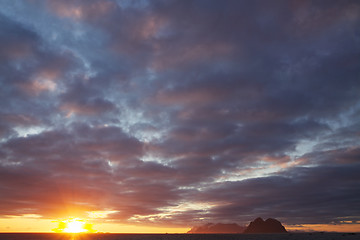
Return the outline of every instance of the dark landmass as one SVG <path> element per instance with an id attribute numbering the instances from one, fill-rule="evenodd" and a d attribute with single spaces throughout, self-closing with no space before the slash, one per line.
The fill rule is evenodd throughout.
<path id="1" fill-rule="evenodd" d="M 244 233 L 287 233 L 287 232 L 284 226 L 277 220 L 272 218 L 268 218 L 265 222 L 262 218 L 256 218 L 255 220 L 250 223 L 248 227 L 244 230 Z"/>
<path id="2" fill-rule="evenodd" d="M 194 227 L 189 231 L 186 233 L 243 233 L 246 227 L 241 226 L 235 223 L 227 224 L 225 224 L 219 223 L 215 224 L 210 223 L 205 225 L 197 227 Z"/>
<path id="3" fill-rule="evenodd" d="M 261 218 L 257 218 L 249 224 L 246 228 L 235 223 L 228 224 L 224 224 L 220 223 L 214 224 L 210 223 L 199 227 L 194 227 L 186 233 L 194 233 L 198 234 L 203 233 L 229 233 L 227 234 L 234 233 L 256 233 L 254 234 L 263 233 L 287 233 L 285 228 L 277 219 L 270 218 L 265 221 Z"/>

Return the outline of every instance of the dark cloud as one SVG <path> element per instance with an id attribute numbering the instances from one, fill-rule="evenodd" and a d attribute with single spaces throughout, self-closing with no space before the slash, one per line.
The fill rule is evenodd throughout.
<path id="1" fill-rule="evenodd" d="M 321 223 L 339 222 L 343 218 L 354 215 L 352 211 L 356 208 L 356 203 L 359 197 L 356 192 L 358 178 L 356 175 L 359 165 L 354 165 L 332 166 L 325 166 L 310 168 L 293 168 L 284 175 L 251 179 L 238 182 L 231 182 L 219 184 L 201 195 L 202 200 L 209 199 L 215 202 L 224 203 L 209 213 L 209 218 L 220 220 L 227 216 L 231 216 L 232 221 L 236 220 L 246 222 L 249 216 L 278 216 L 279 218 L 286 219 L 287 224 L 294 224 L 297 222 L 310 223 L 314 224 Z M 340 215 L 334 215 L 333 209 L 342 214 Z M 330 180 L 328 176 L 332 176 Z"/>
<path id="2" fill-rule="evenodd" d="M 0 196 L 0 215 L 40 214 L 46 218 L 73 214 L 86 217 L 86 211 L 116 210 L 107 218 L 123 223 L 185 225 L 201 222 L 247 222 L 257 216 L 278 218 L 288 224 L 323 223 L 338 223 L 344 218 L 358 221 L 359 179 L 356 173 L 359 169 L 360 49 L 360 4 L 356 1 L 278 1 L 270 3 L 259 1 L 99 1 L 48 1 L 18 1 L 15 5 L 5 1 L 0 9 Z"/>

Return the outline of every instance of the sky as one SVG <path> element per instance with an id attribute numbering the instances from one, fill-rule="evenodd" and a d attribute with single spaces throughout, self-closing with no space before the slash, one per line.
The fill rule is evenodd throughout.
<path id="1" fill-rule="evenodd" d="M 337 231 L 360 230 L 360 2 L 356 0 L 331 1 L 287 0 L 260 1 L 256 0 L 163 0 L 0 0 L 0 232 L 23 231 L 50 231 L 61 219 L 80 218 L 92 223 L 95 230 L 113 232 L 186 232 L 190 227 L 211 222 L 247 224 L 257 217 L 276 218 L 290 229 L 299 230 L 324 229 Z"/>

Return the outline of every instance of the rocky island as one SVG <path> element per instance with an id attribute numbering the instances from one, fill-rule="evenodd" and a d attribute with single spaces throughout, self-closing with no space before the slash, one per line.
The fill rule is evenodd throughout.
<path id="1" fill-rule="evenodd" d="M 214 224 L 210 223 L 202 226 L 194 227 L 186 233 L 210 233 L 250 233 L 248 234 L 254 233 L 258 234 L 259 233 L 285 233 L 287 232 L 284 226 L 277 220 L 272 218 L 268 218 L 265 222 L 260 216 L 250 223 L 247 227 L 241 226 L 235 223 L 220 223 Z"/>
<path id="2" fill-rule="evenodd" d="M 245 229 L 243 233 L 285 233 L 287 232 L 284 226 L 277 220 L 272 218 L 268 218 L 265 222 L 261 217 L 257 218 L 249 224 L 249 226 Z"/>

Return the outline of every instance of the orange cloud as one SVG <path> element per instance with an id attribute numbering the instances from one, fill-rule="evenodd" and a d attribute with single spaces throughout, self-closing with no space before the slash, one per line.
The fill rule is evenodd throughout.
<path id="1" fill-rule="evenodd" d="M 301 231 L 310 232 L 314 231 L 319 232 L 359 232 L 360 227 L 360 223 L 354 223 L 352 224 L 311 224 L 291 225 L 285 225 L 285 228 L 289 231 Z"/>

